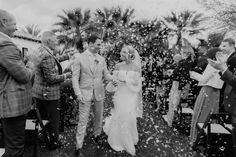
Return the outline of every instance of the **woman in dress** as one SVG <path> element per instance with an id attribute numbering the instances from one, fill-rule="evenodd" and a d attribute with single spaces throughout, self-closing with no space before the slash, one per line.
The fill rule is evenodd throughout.
<path id="1" fill-rule="evenodd" d="M 142 110 L 141 95 L 140 93 L 142 85 L 141 84 L 141 64 L 139 55 L 137 51 L 132 47 L 124 44 L 120 53 L 120 57 L 123 62 L 119 63 L 115 66 L 115 70 L 113 72 L 113 82 L 116 82 L 116 86 L 112 85 L 115 84 L 111 82 L 108 84 L 106 89 L 110 92 L 115 92 L 113 99 L 114 107 L 111 111 L 111 116 L 105 119 L 104 131 L 108 136 L 108 142 L 111 147 L 116 151 L 121 151 L 126 150 L 130 155 L 135 155 L 135 146 L 138 142 L 138 138 L 137 123 L 136 118 L 142 116 Z"/>
<path id="2" fill-rule="evenodd" d="M 223 82 L 220 78 L 219 71 L 215 69 L 209 64 L 208 64 L 203 73 L 204 74 L 200 74 L 196 72 L 192 71 L 190 71 L 190 76 L 191 78 L 196 80 L 200 83 L 197 84 L 202 87 L 196 100 L 194 106 L 194 110 L 192 118 L 190 134 L 190 141 L 192 145 L 196 141 L 197 133 L 197 123 L 203 123 L 205 122 L 210 111 L 213 111 L 213 113 L 218 113 L 219 108 L 219 104 L 220 90 L 223 86 Z M 215 53 L 219 53 L 220 49 L 218 48 L 212 48 L 207 51 L 206 56 L 211 59 L 215 58 Z"/>

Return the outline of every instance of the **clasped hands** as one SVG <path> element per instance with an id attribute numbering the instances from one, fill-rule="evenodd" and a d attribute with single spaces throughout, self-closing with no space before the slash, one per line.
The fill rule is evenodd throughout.
<path id="1" fill-rule="evenodd" d="M 123 83 L 127 81 L 123 80 L 120 80 L 116 78 L 112 78 L 111 81 L 114 87 L 115 85 L 115 87 L 118 86 L 119 83 L 123 82 Z"/>
<path id="2" fill-rule="evenodd" d="M 220 71 L 221 72 L 222 72 L 226 71 L 228 67 L 227 66 L 227 57 L 228 59 L 227 55 L 221 52 L 217 52 L 215 56 L 216 58 L 216 60 L 208 59 L 207 59 L 209 64 L 214 68 Z M 195 71 L 190 71 L 189 74 L 190 74 L 190 78 L 195 79 L 197 78 L 198 73 L 194 72 Z"/>
<path id="3" fill-rule="evenodd" d="M 216 61 L 211 59 L 208 59 L 208 63 L 213 67 L 221 72 L 222 72 L 226 71 L 228 67 L 227 68 L 227 63 L 226 63 L 228 58 L 227 55 L 221 52 L 217 52 L 216 55 Z"/>

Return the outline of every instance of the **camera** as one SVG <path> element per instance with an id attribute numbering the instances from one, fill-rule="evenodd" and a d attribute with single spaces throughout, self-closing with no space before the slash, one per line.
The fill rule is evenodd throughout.
<path id="1" fill-rule="evenodd" d="M 21 52 L 20 53 L 21 57 L 24 58 L 27 54 L 28 52 L 28 48 L 23 47 Z"/>

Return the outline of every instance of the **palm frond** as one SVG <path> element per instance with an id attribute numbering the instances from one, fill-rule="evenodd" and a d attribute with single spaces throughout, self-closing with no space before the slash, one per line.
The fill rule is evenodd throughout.
<path id="1" fill-rule="evenodd" d="M 204 17 L 203 19 L 203 14 L 199 13 L 200 14 L 195 14 L 195 16 L 191 19 L 190 24 L 191 27 L 195 27 L 199 26 L 200 23 L 206 19 Z"/>
<path id="2" fill-rule="evenodd" d="M 131 20 L 132 17 L 134 13 L 135 9 L 126 8 L 126 9 L 123 14 L 121 18 L 122 22 L 123 22 L 123 26 L 127 25 Z"/>
<path id="3" fill-rule="evenodd" d="M 114 10 L 112 13 L 112 18 L 117 24 L 119 22 L 122 17 L 122 13 L 120 12 L 122 12 L 120 7 L 118 7 L 115 9 Z"/>
<path id="4" fill-rule="evenodd" d="M 82 25 L 88 24 L 89 21 L 91 17 L 91 13 L 90 15 L 91 11 L 90 10 L 86 10 L 85 9 L 84 14 Z"/>
<path id="5" fill-rule="evenodd" d="M 109 19 L 110 15 L 111 17 L 112 11 L 113 13 L 115 8 L 113 7 L 110 9 L 109 9 L 105 7 L 103 8 L 104 14 L 103 12 L 104 16 L 105 19 Z"/>
<path id="6" fill-rule="evenodd" d="M 186 21 L 190 21 L 189 20 L 194 13 L 195 12 L 187 10 L 182 12 L 181 11 L 180 18 L 182 18 L 183 21 L 181 22 L 185 24 L 188 22 Z"/>
<path id="7" fill-rule="evenodd" d="M 41 31 L 41 30 L 42 29 L 38 28 L 38 25 L 32 24 L 33 25 L 29 25 L 23 26 L 25 27 L 21 29 L 21 31 L 27 34 L 29 34 L 35 37 L 38 37 Z"/>
<path id="8" fill-rule="evenodd" d="M 95 16 L 96 14 L 97 18 L 101 19 L 102 21 L 106 19 L 106 17 L 104 13 L 99 9 L 96 9 Z"/>

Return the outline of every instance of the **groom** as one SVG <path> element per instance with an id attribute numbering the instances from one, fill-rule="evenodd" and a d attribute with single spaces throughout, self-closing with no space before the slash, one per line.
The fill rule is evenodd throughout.
<path id="1" fill-rule="evenodd" d="M 111 80 L 111 76 L 107 68 L 106 63 L 104 58 L 98 54 L 102 41 L 97 35 L 93 34 L 88 37 L 88 49 L 81 54 L 77 56 L 73 64 L 73 74 L 72 78 L 73 88 L 75 93 L 77 97 L 77 101 L 79 102 L 79 120 L 77 128 L 76 139 L 76 156 L 83 156 L 80 150 L 82 148 L 85 134 L 86 134 L 86 129 L 89 117 L 90 109 L 93 101 L 95 115 L 94 122 L 94 137 L 95 141 L 98 141 L 100 135 L 102 130 L 102 125 L 104 105 L 105 92 L 103 80 Z"/>

